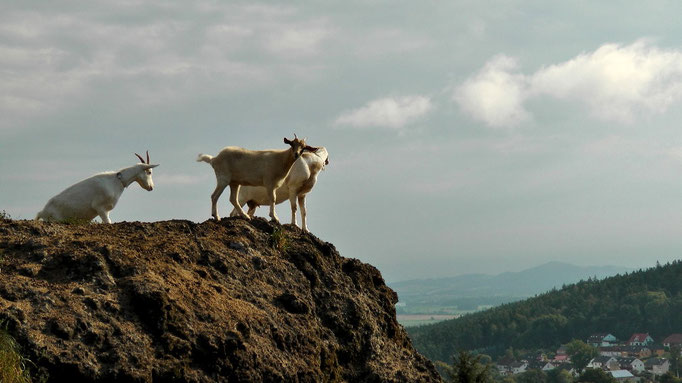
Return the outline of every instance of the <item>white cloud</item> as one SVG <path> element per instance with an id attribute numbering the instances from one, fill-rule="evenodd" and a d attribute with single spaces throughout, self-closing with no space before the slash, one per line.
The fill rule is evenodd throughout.
<path id="1" fill-rule="evenodd" d="M 358 128 L 379 127 L 399 129 L 425 115 L 434 108 L 429 97 L 418 95 L 412 96 L 390 97 L 374 100 L 369 102 L 361 108 L 346 112 L 336 119 L 335 125 L 345 125 Z"/>
<path id="2" fill-rule="evenodd" d="M 309 56 L 317 53 L 320 45 L 331 33 L 330 29 L 322 22 L 315 22 L 310 24 L 288 25 L 279 26 L 271 31 L 266 44 L 267 48 L 271 53 L 288 57 L 305 56 Z"/>
<path id="3" fill-rule="evenodd" d="M 547 66 L 529 75 L 518 73 L 513 59 L 503 56 L 492 58 L 481 71 L 466 81 L 456 89 L 454 99 L 467 114 L 494 127 L 518 124 L 530 116 L 525 107 L 525 101 L 546 97 L 574 102 L 586 108 L 592 116 L 602 120 L 626 123 L 634 122 L 641 114 L 662 114 L 674 103 L 682 99 L 682 49 L 661 49 L 642 39 L 629 45 L 605 44 L 593 52 L 583 53 L 567 61 Z"/>
<path id="4" fill-rule="evenodd" d="M 474 118 L 494 127 L 514 126 L 526 120 L 529 116 L 523 106 L 527 93 L 526 79 L 521 75 L 509 73 L 516 68 L 515 60 L 501 54 L 489 61 L 481 71 L 473 77 L 464 82 L 461 86 L 457 88 L 453 97 L 463 110 Z"/>

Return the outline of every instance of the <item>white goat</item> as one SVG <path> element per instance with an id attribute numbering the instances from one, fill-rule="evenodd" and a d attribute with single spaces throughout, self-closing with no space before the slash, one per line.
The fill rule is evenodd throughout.
<path id="1" fill-rule="evenodd" d="M 149 191 L 153 190 L 152 168 L 159 166 L 149 164 L 149 156 L 148 151 L 146 163 L 140 155 L 135 154 L 142 162 L 133 166 L 122 169 L 117 172 L 110 171 L 96 174 L 69 187 L 49 200 L 43 209 L 37 215 L 35 219 L 63 222 L 72 219 L 89 221 L 99 215 L 103 223 L 111 223 L 109 213 L 115 206 L 124 189 L 135 181 L 143 188 Z"/>
<path id="2" fill-rule="evenodd" d="M 215 157 L 200 153 L 196 161 L 208 162 L 213 167 L 216 177 L 217 185 L 211 196 L 212 208 L 212 215 L 216 220 L 220 220 L 217 210 L 217 201 L 226 187 L 230 185 L 230 201 L 240 216 L 249 219 L 237 202 L 237 197 L 239 193 L 240 185 L 257 186 L 264 186 L 267 194 L 267 201 L 270 205 L 270 216 L 273 221 L 280 222 L 275 212 L 275 190 L 280 187 L 294 162 L 305 151 L 315 152 L 315 148 L 306 145 L 305 139 L 298 139 L 295 134 L 294 140 L 289 140 L 285 137 L 283 142 L 291 146 L 287 150 L 265 150 L 257 151 L 249 150 L 238 147 L 225 147 Z"/>
<path id="3" fill-rule="evenodd" d="M 295 161 L 284 181 L 283 185 L 276 190 L 276 204 L 279 204 L 289 199 L 291 207 L 291 224 L 297 226 L 296 216 L 297 206 L 297 200 L 301 210 L 302 227 L 303 231 L 308 232 L 306 221 L 307 214 L 305 200 L 307 194 L 311 191 L 315 184 L 319 173 L 329 163 L 328 158 L 328 153 L 325 147 L 318 147 L 314 153 L 305 152 Z M 269 203 L 267 192 L 264 187 L 244 186 L 239 189 L 238 201 L 240 206 L 249 205 L 248 215 L 252 217 L 257 207 Z M 235 208 L 230 215 L 233 216 L 239 214 Z"/>

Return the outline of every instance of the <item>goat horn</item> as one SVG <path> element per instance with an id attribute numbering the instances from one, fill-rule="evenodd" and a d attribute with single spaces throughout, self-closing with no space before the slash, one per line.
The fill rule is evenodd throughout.
<path id="1" fill-rule="evenodd" d="M 141 163 L 145 163 L 144 159 L 138 154 L 137 153 L 133 153 L 140 159 Z"/>
<path id="2" fill-rule="evenodd" d="M 148 153 L 148 149 L 146 152 L 146 163 L 149 164 L 150 162 L 150 158 Z"/>
<path id="3" fill-rule="evenodd" d="M 298 139 L 296 133 L 294 133 L 295 140 L 296 139 Z"/>

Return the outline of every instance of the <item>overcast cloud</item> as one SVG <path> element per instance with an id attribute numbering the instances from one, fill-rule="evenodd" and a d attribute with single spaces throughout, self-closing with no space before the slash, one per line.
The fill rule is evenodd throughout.
<path id="1" fill-rule="evenodd" d="M 336 245 L 343 255 L 377 265 L 388 281 L 478 272 L 493 273 L 518 270 L 556 259 L 583 265 L 619 264 L 630 267 L 645 267 L 677 258 L 682 251 L 682 129 L 682 27 L 677 20 L 682 4 L 661 1 L 604 3 L 581 1 L 557 4 L 540 1 L 480 2 L 318 2 L 279 5 L 268 2 L 88 2 L 50 3 L 27 1 L 0 4 L 0 208 L 16 218 L 32 219 L 49 198 L 75 182 L 100 171 L 118 169 L 135 163 L 133 152 L 149 151 L 155 168 L 155 190 L 149 193 L 134 185 L 125 192 L 111 216 L 113 221 L 187 219 L 200 222 L 210 217 L 209 197 L 216 183 L 210 166 L 194 161 L 198 152 L 216 154 L 223 146 L 234 145 L 255 149 L 283 148 L 282 138 L 297 135 L 329 149 L 331 163 L 308 198 L 309 227 L 317 236 Z M 219 202 L 222 217 L 230 211 L 227 194 Z M 288 222 L 289 207 L 279 205 L 279 218 Z"/>
<path id="2" fill-rule="evenodd" d="M 364 106 L 358 109 L 343 114 L 335 120 L 336 125 L 346 125 L 358 128 L 381 127 L 399 129 L 415 121 L 429 112 L 433 108 L 430 99 L 424 96 L 405 96 L 401 97 L 391 97 L 374 100 L 369 102 Z"/>
<path id="3" fill-rule="evenodd" d="M 535 72 L 527 75 L 520 73 L 515 59 L 500 54 L 488 61 L 478 74 L 468 79 L 456 90 L 454 99 L 466 113 L 492 127 L 517 126 L 533 116 L 526 108 L 526 103 L 546 96 L 565 102 L 576 102 L 596 119 L 632 124 L 641 115 L 663 113 L 682 97 L 682 51 L 678 49 L 661 49 L 644 40 L 639 40 L 628 45 L 610 43 L 602 45 L 593 52 L 581 53 L 570 60 L 554 64 L 547 64 Z"/>

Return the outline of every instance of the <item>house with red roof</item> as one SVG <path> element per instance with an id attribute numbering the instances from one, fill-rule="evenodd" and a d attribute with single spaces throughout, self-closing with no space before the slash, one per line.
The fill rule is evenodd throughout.
<path id="1" fill-rule="evenodd" d="M 664 347 L 669 348 L 673 346 L 682 346 L 682 334 L 672 334 L 667 337 L 662 342 Z"/>
<path id="2" fill-rule="evenodd" d="M 648 333 L 635 333 L 629 339 L 627 344 L 631 346 L 646 346 L 646 345 L 654 343 L 654 339 L 650 337 Z"/>

